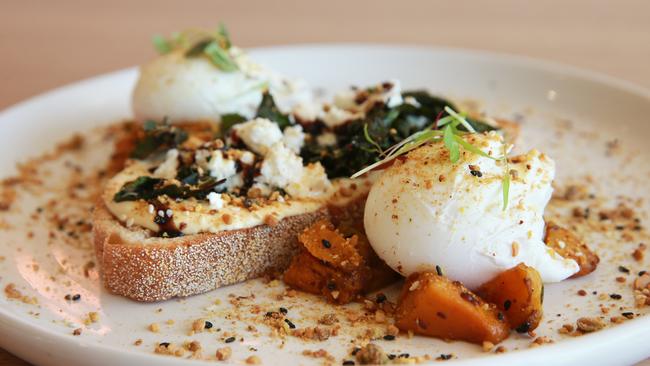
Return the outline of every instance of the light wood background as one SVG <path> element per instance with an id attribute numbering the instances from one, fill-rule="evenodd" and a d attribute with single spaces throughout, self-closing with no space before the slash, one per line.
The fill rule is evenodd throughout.
<path id="1" fill-rule="evenodd" d="M 650 0 L 548 0 L 532 1 L 510 0 L 480 1 L 456 0 L 391 0 L 266 1 L 208 0 L 199 1 L 143 0 L 0 0 L 0 109 L 54 87 L 94 75 L 138 64 L 154 56 L 149 37 L 156 33 L 167 34 L 190 26 L 212 27 L 222 20 L 229 26 L 233 40 L 240 46 L 325 42 L 381 42 L 438 45 L 479 49 L 524 55 L 556 61 L 612 75 L 650 88 Z M 0 349 L 0 365 L 25 365 L 21 361 Z"/>

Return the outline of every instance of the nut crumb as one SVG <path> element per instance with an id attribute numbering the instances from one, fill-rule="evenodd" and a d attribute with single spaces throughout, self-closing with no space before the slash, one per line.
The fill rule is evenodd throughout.
<path id="1" fill-rule="evenodd" d="M 225 347 L 217 349 L 216 354 L 216 356 L 217 360 L 222 361 L 228 360 L 231 357 L 232 353 L 232 349 L 229 347 Z"/>
<path id="2" fill-rule="evenodd" d="M 601 330 L 605 325 L 603 321 L 599 318 L 593 317 L 581 317 L 576 322 L 578 330 L 586 333 Z"/>
<path id="3" fill-rule="evenodd" d="M 245 359 L 246 364 L 256 365 L 261 364 L 261 360 L 258 356 L 254 355 L 252 355 Z"/>

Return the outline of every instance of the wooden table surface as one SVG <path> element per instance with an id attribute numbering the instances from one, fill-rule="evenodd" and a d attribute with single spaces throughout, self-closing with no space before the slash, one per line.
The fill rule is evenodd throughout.
<path id="1" fill-rule="evenodd" d="M 190 26 L 211 27 L 223 20 L 228 26 L 234 42 L 243 47 L 280 44 L 326 42 L 385 42 L 451 46 L 517 54 L 551 60 L 609 74 L 650 88 L 650 1 L 646 0 L 573 0 L 520 1 L 516 0 L 477 1 L 459 0 L 396 0 L 262 1 L 206 0 L 202 1 L 140 0 L 85 1 L 81 0 L 2 0 L 0 7 L 0 83 L 0 109 L 47 90 L 79 79 L 141 63 L 155 56 L 149 38 L 156 33 L 167 34 Z M 26 365 L 20 360 L 0 349 L 0 365 Z"/>

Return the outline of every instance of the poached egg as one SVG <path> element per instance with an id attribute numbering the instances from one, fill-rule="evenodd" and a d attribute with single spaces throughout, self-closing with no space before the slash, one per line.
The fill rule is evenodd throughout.
<path id="1" fill-rule="evenodd" d="M 405 276 L 422 271 L 434 271 L 439 268 L 450 278 L 461 282 L 470 289 L 475 289 L 501 272 L 522 262 L 538 270 L 544 282 L 557 282 L 567 278 L 580 269 L 574 260 L 563 258 L 543 243 L 544 227 L 543 213 L 552 193 L 552 182 L 555 172 L 554 162 L 548 156 L 535 150 L 510 159 L 508 168 L 511 176 L 508 207 L 504 209 L 502 182 L 505 170 L 505 162 L 478 155 L 461 148 L 460 159 L 455 163 L 450 162 L 449 152 L 442 142 L 429 144 L 412 151 L 385 170 L 371 189 L 365 206 L 364 225 L 371 245 L 380 257 L 395 270 Z M 465 135 L 465 140 L 495 158 L 502 157 L 505 143 L 500 135 L 492 133 Z"/>
<path id="2" fill-rule="evenodd" d="M 253 118 L 262 99 L 263 91 L 269 90 L 280 110 L 287 114 L 297 103 L 309 103 L 313 101 L 313 93 L 303 80 L 287 78 L 254 62 L 240 49 L 233 47 L 227 50 L 237 67 L 235 71 L 222 71 L 205 57 L 187 57 L 181 48 L 159 56 L 140 68 L 140 74 L 133 95 L 133 110 L 137 120 L 162 120 L 165 116 L 176 122 L 193 121 L 204 121 L 219 122 L 222 115 L 237 113 L 248 119 Z"/>

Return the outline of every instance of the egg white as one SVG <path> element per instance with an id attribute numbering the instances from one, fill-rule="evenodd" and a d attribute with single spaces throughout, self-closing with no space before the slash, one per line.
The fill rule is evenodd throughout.
<path id="1" fill-rule="evenodd" d="M 509 207 L 503 211 L 502 181 L 505 163 L 462 150 L 460 160 L 453 165 L 449 160 L 449 153 L 442 143 L 434 143 L 410 152 L 405 161 L 399 161 L 385 171 L 370 190 L 365 209 L 364 224 L 369 239 L 375 251 L 389 266 L 406 276 L 419 271 L 435 271 L 437 266 L 450 278 L 460 281 L 472 290 L 501 272 L 522 262 L 537 269 L 544 282 L 558 282 L 579 271 L 576 261 L 562 258 L 543 243 L 544 227 L 543 213 L 552 193 L 551 183 L 554 177 L 554 162 L 547 156 L 534 150 L 511 163 L 509 169 L 516 170 L 516 178 L 512 179 L 509 192 Z M 503 139 L 495 133 L 468 136 L 471 143 L 494 157 L 502 156 Z M 471 174 L 470 165 L 481 174 Z"/>

